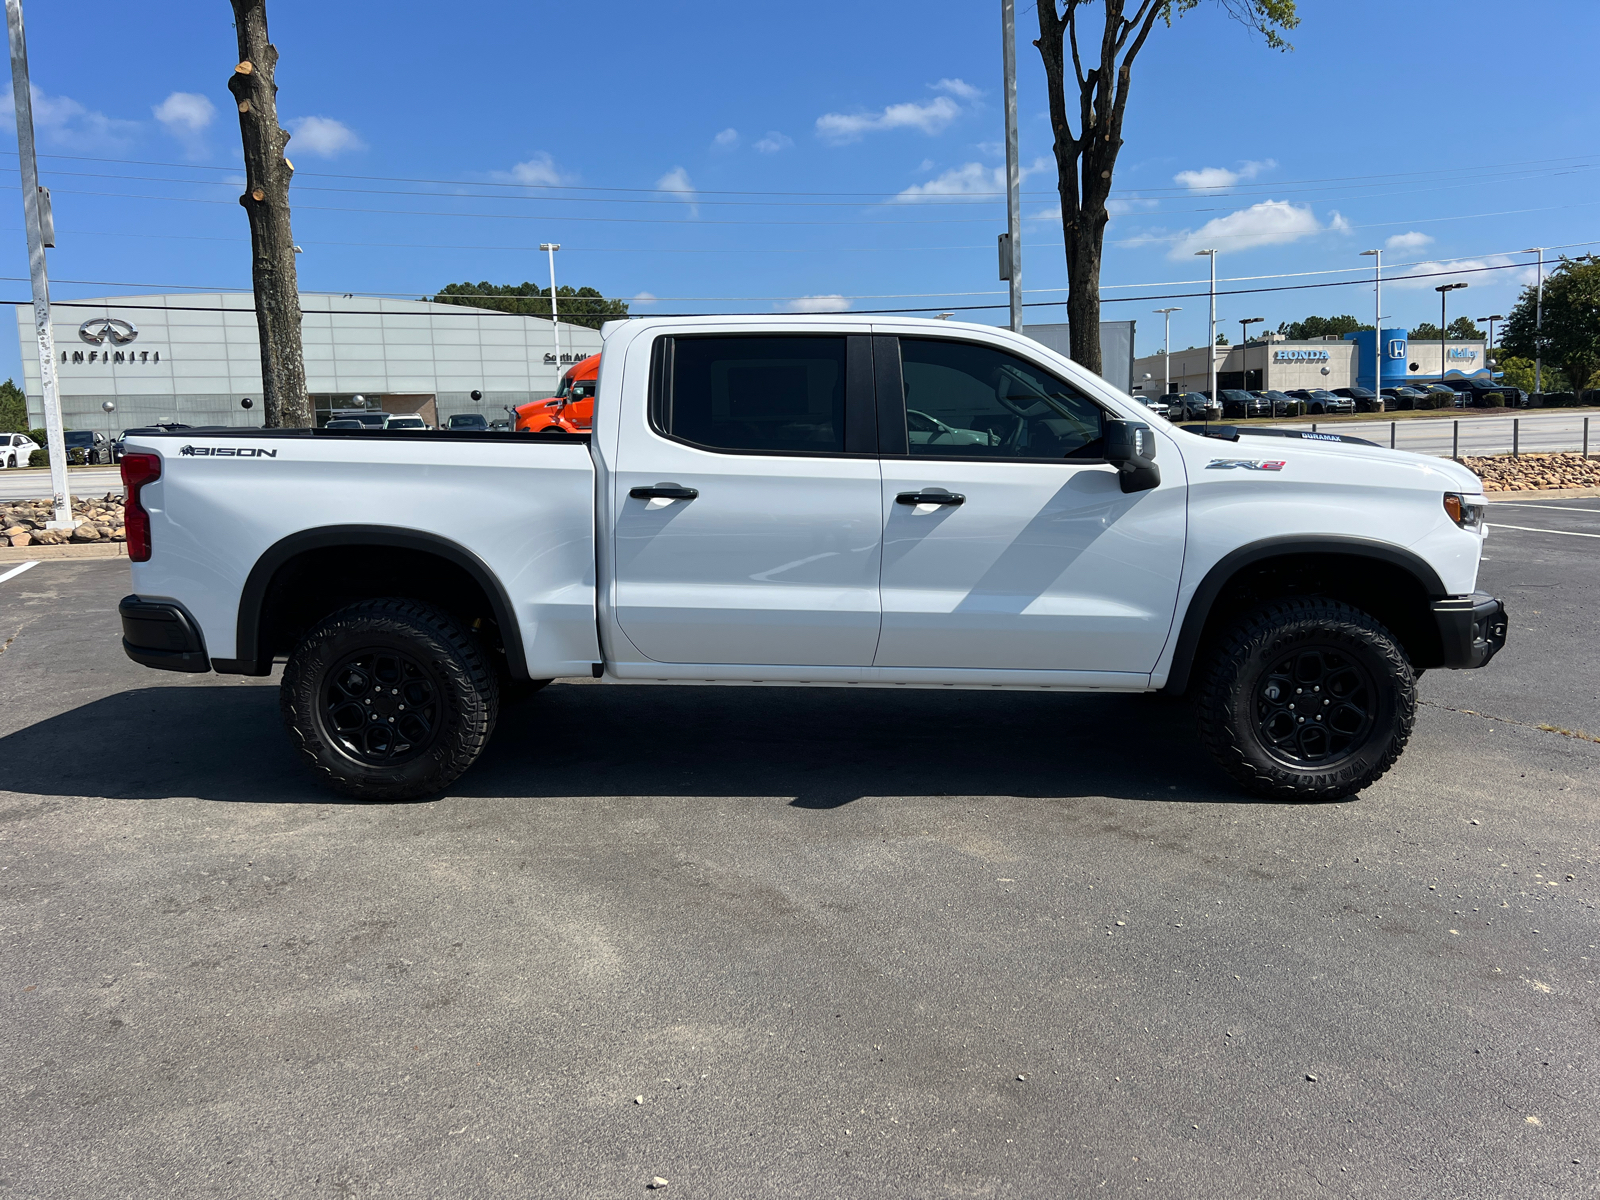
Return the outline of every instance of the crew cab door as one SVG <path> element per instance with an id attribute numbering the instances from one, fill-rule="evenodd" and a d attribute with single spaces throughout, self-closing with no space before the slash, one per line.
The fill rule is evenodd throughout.
<path id="1" fill-rule="evenodd" d="M 1161 486 L 1124 495 L 1114 468 L 1100 460 L 1102 423 L 1110 414 L 1079 389 L 1005 348 L 975 340 L 879 336 L 876 355 L 885 516 L 882 579 L 883 624 L 874 666 L 886 668 L 973 668 L 1143 674 L 1153 670 L 1173 620 L 1185 537 L 1185 476 L 1176 454 L 1164 464 Z"/>
<path id="2" fill-rule="evenodd" d="M 879 572 L 882 514 L 869 336 L 820 331 L 773 332 L 766 322 L 760 333 L 686 334 L 656 340 L 651 355 L 649 413 L 642 423 L 629 413 L 620 432 L 613 492 L 615 613 L 621 631 L 647 659 L 665 663 L 870 667 L 879 632 Z"/>

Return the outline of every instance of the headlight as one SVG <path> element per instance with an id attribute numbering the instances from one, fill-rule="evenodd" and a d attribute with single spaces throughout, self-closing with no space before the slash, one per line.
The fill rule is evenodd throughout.
<path id="1" fill-rule="evenodd" d="M 1462 529 L 1477 530 L 1482 527 L 1486 509 L 1486 504 L 1482 502 L 1475 502 L 1458 493 L 1445 493 L 1443 499 L 1444 508 L 1453 521 Z"/>

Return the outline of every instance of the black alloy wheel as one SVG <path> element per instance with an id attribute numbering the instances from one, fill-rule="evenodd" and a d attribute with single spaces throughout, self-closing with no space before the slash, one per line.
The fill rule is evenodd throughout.
<path id="1" fill-rule="evenodd" d="M 1400 642 L 1372 616 L 1345 603 L 1321 597 L 1278 600 L 1241 615 L 1213 646 L 1201 676 L 1196 708 L 1201 737 L 1217 764 L 1248 792 L 1274 800 L 1332 800 L 1350 796 L 1371 785 L 1395 763 L 1410 737 L 1416 710 L 1416 674 Z"/>
<path id="2" fill-rule="evenodd" d="M 333 788 L 364 800 L 410 800 L 440 792 L 470 767 L 484 750 L 497 718 L 500 697 L 495 673 L 478 641 L 457 619 L 435 606 L 403 598 L 364 600 L 329 615 L 306 632 L 288 658 L 280 689 L 280 710 L 299 755 Z"/>
<path id="3" fill-rule="evenodd" d="M 1354 658 L 1334 646 L 1302 646 L 1267 669 L 1257 688 L 1257 732 L 1263 747 L 1273 756 L 1291 767 L 1332 766 L 1360 748 L 1375 724 L 1377 690 L 1368 671 Z"/>
<path id="4" fill-rule="evenodd" d="M 350 656 L 325 675 L 321 716 L 326 733 L 355 761 L 374 767 L 396 766 L 426 753 L 440 733 L 440 687 L 429 668 L 410 656 L 396 651 L 366 651 Z"/>

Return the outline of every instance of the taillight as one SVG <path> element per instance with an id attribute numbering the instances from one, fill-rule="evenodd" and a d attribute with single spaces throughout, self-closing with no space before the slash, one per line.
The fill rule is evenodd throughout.
<path id="1" fill-rule="evenodd" d="M 126 492 L 125 515 L 126 544 L 130 561 L 145 562 L 151 558 L 151 541 L 149 516 L 142 506 L 140 494 L 141 487 L 160 478 L 161 462 L 159 455 L 141 454 L 124 454 L 121 463 L 121 473 Z"/>

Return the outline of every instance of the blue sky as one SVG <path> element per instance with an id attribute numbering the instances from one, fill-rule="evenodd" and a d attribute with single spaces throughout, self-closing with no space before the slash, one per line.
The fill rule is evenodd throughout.
<path id="1" fill-rule="evenodd" d="M 913 308 L 1003 304 L 993 244 L 1005 221 L 999 182 L 1003 138 L 998 3 L 752 5 L 715 3 L 602 6 L 567 3 L 363 4 L 269 0 L 282 115 L 294 131 L 294 221 L 303 290 L 419 296 L 450 281 L 548 282 L 540 241 L 559 241 L 558 280 L 638 300 L 635 312 Z M 1160 348 L 1159 306 L 1174 304 L 1174 346 L 1204 341 L 1205 297 L 1163 299 L 1205 278 L 1195 246 L 1218 246 L 1220 289 L 1313 284 L 1371 273 L 1359 250 L 1383 245 L 1396 273 L 1531 263 L 1518 249 L 1599 240 L 1594 91 L 1536 47 L 1591 44 L 1600 32 L 1600 6 L 1586 0 L 1364 2 L 1304 1 L 1293 53 L 1273 53 L 1210 3 L 1154 34 L 1137 62 L 1102 278 L 1108 319 L 1138 319 L 1140 353 Z M 236 119 L 226 87 L 237 46 L 225 0 L 169 0 L 122 15 L 26 0 L 43 181 L 52 189 L 58 238 L 50 259 L 54 297 L 250 286 Z M 1019 0 L 1021 155 L 1025 168 L 1024 280 L 1030 301 L 1062 300 L 1066 281 L 1034 10 Z M 1369 284 L 1222 297 L 1218 325 L 1236 340 L 1240 316 L 1293 320 L 1311 313 L 1373 315 Z M 29 295 L 10 112 L 0 133 L 8 190 L 0 193 L 0 299 Z M 1471 290 L 1452 294 L 1451 316 L 1507 312 L 1532 267 L 1462 273 Z M 1384 308 L 1396 326 L 1437 319 L 1436 278 L 1386 286 Z M 18 344 L 0 336 L 0 377 L 18 374 Z M 1029 322 L 1064 320 L 1062 308 L 1032 308 Z M 960 315 L 1002 324 L 1000 308 Z"/>

